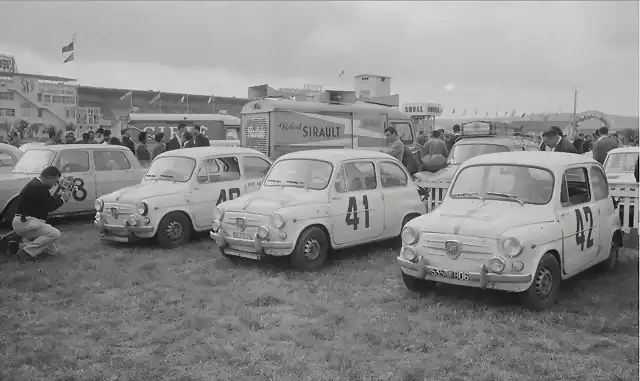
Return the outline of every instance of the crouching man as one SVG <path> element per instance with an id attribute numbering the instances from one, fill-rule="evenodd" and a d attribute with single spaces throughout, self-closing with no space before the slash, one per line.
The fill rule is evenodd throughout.
<path id="1" fill-rule="evenodd" d="M 17 211 L 12 223 L 14 232 L 25 241 L 24 245 L 15 241 L 9 242 L 9 253 L 16 255 L 21 262 L 28 260 L 34 261 L 49 255 L 54 255 L 58 252 L 56 242 L 62 234 L 57 229 L 46 223 L 49 213 L 59 208 L 69 199 L 71 193 L 67 192 L 51 196 L 50 189 L 58 184 L 62 173 L 56 167 L 50 166 L 41 171 L 40 176 L 33 179 L 24 187 L 18 197 Z"/>

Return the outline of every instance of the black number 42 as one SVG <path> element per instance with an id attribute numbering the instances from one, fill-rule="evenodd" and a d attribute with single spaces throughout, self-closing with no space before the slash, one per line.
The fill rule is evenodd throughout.
<path id="1" fill-rule="evenodd" d="M 576 217 L 576 244 L 580 246 L 582 252 L 585 248 L 585 242 L 587 250 L 593 246 L 594 242 L 592 238 L 592 232 L 594 223 L 593 219 L 593 215 L 590 207 L 586 206 L 582 208 L 584 213 L 584 219 L 589 223 L 589 227 L 586 239 L 585 238 L 585 228 L 583 218 L 580 209 L 575 209 Z"/>
<path id="2" fill-rule="evenodd" d="M 358 209 L 356 197 L 352 196 L 349 199 L 347 214 L 346 213 L 345 221 L 348 226 L 353 226 L 353 230 L 358 230 L 358 226 L 360 222 L 358 215 Z M 369 204 L 367 195 L 363 195 L 363 199 L 362 200 L 364 208 L 365 222 L 365 228 L 369 228 L 370 224 L 370 217 Z"/>

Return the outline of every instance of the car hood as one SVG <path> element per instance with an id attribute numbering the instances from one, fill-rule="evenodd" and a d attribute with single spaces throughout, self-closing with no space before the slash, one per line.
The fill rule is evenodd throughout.
<path id="1" fill-rule="evenodd" d="M 268 215 L 282 208 L 303 205 L 308 205 L 328 202 L 325 191 L 309 190 L 303 188 L 293 187 L 261 187 L 257 192 L 250 193 L 225 203 L 225 207 L 226 211 L 243 212 L 254 214 Z"/>
<path id="2" fill-rule="evenodd" d="M 139 184 L 121 189 L 100 197 L 105 203 L 110 203 L 135 204 L 143 199 L 168 195 L 185 193 L 189 191 L 189 183 L 175 183 L 167 181 L 145 181 Z"/>
<path id="3" fill-rule="evenodd" d="M 432 212 L 415 220 L 421 231 L 445 234 L 452 234 L 485 238 L 499 238 L 506 230 L 529 225 L 555 221 L 555 214 L 546 206 L 527 204 L 521 205 L 515 202 L 495 200 L 454 200 L 450 199 Z"/>
<path id="4" fill-rule="evenodd" d="M 436 181 L 451 182 L 455 173 L 459 166 L 459 164 L 448 164 L 446 167 L 434 173 L 432 172 L 424 171 L 417 173 L 414 175 L 418 182 Z"/>

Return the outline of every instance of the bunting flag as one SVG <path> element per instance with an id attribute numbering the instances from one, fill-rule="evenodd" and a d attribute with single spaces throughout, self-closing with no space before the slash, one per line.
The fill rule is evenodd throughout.
<path id="1" fill-rule="evenodd" d="M 120 98 L 121 100 L 125 100 L 127 97 L 131 97 L 132 95 L 132 91 L 129 91 Z"/>
<path id="2" fill-rule="evenodd" d="M 158 101 L 161 100 L 161 95 L 160 90 L 149 102 L 149 104 L 153 104 Z"/>
<path id="3" fill-rule="evenodd" d="M 72 52 L 64 61 L 63 63 L 66 63 L 74 61 L 74 52 Z"/>

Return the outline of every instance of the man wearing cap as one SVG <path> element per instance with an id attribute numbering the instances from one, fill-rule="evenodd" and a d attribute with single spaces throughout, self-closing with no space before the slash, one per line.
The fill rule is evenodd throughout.
<path id="1" fill-rule="evenodd" d="M 565 137 L 564 139 L 562 132 L 559 127 L 553 126 L 546 131 L 542 135 L 543 141 L 543 145 L 550 148 L 554 152 L 578 153 L 575 148 Z"/>
<path id="2" fill-rule="evenodd" d="M 593 154 L 593 158 L 601 164 L 603 164 L 608 152 L 614 148 L 618 148 L 618 144 L 615 140 L 608 136 L 608 127 L 601 127 L 598 131 L 599 137 L 593 146 L 592 152 Z"/>

